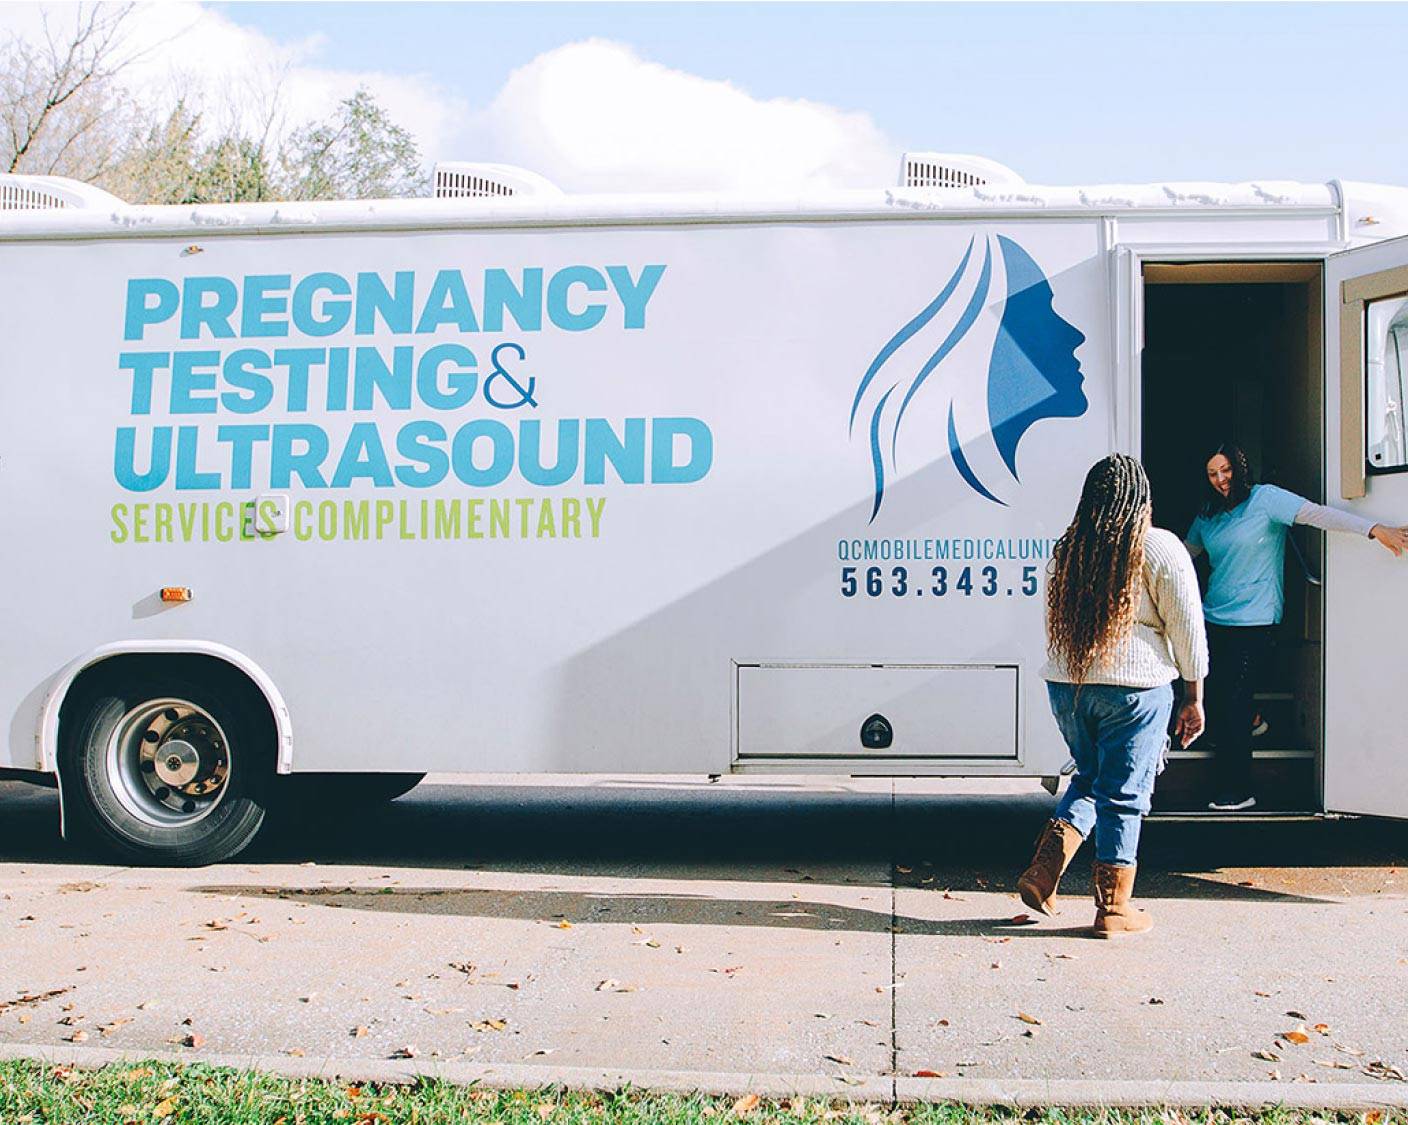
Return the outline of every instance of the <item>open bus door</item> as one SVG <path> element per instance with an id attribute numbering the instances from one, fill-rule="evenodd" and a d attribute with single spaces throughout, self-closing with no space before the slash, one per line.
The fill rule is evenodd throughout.
<path id="1" fill-rule="evenodd" d="M 1325 737 L 1323 763 L 1323 807 L 1328 811 L 1408 818 L 1408 559 L 1397 559 L 1374 543 L 1343 535 L 1327 536 L 1325 578 Z M 1408 386 L 1408 239 L 1404 237 L 1343 252 L 1328 258 L 1325 277 L 1327 381 L 1326 490 L 1330 503 L 1350 508 L 1380 522 L 1408 523 L 1408 432 L 1405 428 L 1405 390 Z"/>

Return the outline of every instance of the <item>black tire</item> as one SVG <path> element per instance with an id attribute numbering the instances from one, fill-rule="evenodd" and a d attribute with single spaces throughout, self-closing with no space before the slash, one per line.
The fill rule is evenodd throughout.
<path id="1" fill-rule="evenodd" d="M 349 810 L 366 809 L 390 803 L 414 789 L 425 777 L 425 773 L 297 773 L 276 778 L 273 787 L 273 803 L 283 815 L 296 808 L 304 816 L 311 809 L 320 809 L 334 815 Z"/>
<path id="2" fill-rule="evenodd" d="M 65 705 L 59 754 L 66 815 L 71 826 L 106 851 L 143 865 L 198 866 L 230 860 L 251 842 L 264 822 L 267 786 L 274 755 L 272 736 L 252 701 L 233 691 L 196 680 L 162 676 L 118 674 L 89 685 Z M 184 798 L 183 793 L 141 779 L 154 774 L 150 763 L 136 762 L 120 746 L 164 743 L 155 738 L 154 725 L 165 722 L 168 733 L 178 733 L 176 719 L 206 725 L 195 728 L 217 736 L 210 744 L 223 748 L 221 781 L 206 797 Z M 143 734 L 129 738 L 149 711 L 153 717 Z M 182 802 L 186 806 L 167 810 L 162 801 Z M 158 785 L 156 793 L 143 793 L 143 784 Z M 162 710 L 163 702 L 179 705 Z"/>

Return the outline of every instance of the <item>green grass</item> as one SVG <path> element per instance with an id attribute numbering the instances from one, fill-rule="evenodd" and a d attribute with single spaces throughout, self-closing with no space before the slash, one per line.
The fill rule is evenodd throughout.
<path id="1" fill-rule="evenodd" d="M 561 1091 L 502 1091 L 425 1081 L 404 1085 L 355 1085 L 338 1081 L 306 1080 L 216 1067 L 155 1062 L 82 1070 L 36 1062 L 0 1062 L 0 1122 L 4 1125 L 179 1125 L 441 1125 L 488 1122 L 510 1125 L 539 1125 L 543 1122 L 590 1125 L 722 1125 L 740 1121 L 752 1125 L 823 1122 L 910 1125 L 986 1125 L 992 1123 L 1059 1125 L 1230 1125 L 1241 1122 L 1264 1125 L 1408 1125 L 1403 1114 L 1346 1115 L 1272 1110 L 1248 1116 L 1214 1113 L 977 1109 L 948 1105 L 891 1106 L 850 1104 L 811 1098 L 778 1101 L 651 1094 L 633 1090 L 599 1094 Z"/>

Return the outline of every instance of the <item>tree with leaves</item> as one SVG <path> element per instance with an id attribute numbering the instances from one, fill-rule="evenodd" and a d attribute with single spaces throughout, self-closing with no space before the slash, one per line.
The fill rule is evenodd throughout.
<path id="1" fill-rule="evenodd" d="M 279 85 L 269 92 L 261 123 L 252 128 L 227 112 L 230 124 L 214 129 L 198 100 L 185 97 L 163 113 L 142 113 L 118 77 L 135 55 L 125 47 L 123 35 L 132 5 L 78 7 L 71 33 L 58 37 L 45 21 L 45 43 L 40 47 L 13 37 L 0 47 L 0 171 L 69 176 L 96 185 L 129 202 L 167 204 L 385 198 L 423 194 L 427 181 L 412 134 L 393 121 L 365 87 L 342 101 L 328 120 L 310 121 L 282 133 L 275 127 L 284 114 Z"/>
<path id="2" fill-rule="evenodd" d="M 286 198 L 302 200 L 389 198 L 422 194 L 427 186 L 417 146 L 409 131 L 394 123 L 365 88 L 359 88 L 353 96 L 341 102 L 335 116 L 326 123 L 310 123 L 294 132 L 281 160 Z"/>

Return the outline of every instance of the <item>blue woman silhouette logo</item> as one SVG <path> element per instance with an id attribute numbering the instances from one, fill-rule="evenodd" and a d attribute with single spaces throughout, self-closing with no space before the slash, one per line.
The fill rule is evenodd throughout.
<path id="1" fill-rule="evenodd" d="M 931 428 L 936 417 L 947 422 L 942 443 L 959 475 L 976 493 L 1000 505 L 1002 470 L 1018 484 L 1017 453 L 1026 432 L 1042 418 L 1079 418 L 1088 408 L 1079 361 L 1074 354 L 1086 337 L 1053 309 L 1053 293 L 1046 275 L 1022 247 L 1003 235 L 973 237 L 957 267 L 937 296 L 882 347 L 859 383 L 849 419 L 853 437 L 860 419 L 864 419 L 875 483 L 872 523 L 884 500 L 887 473 L 898 473 L 897 451 L 903 424 L 918 394 Z M 982 445 L 986 466 L 981 474 L 975 467 L 973 452 Z M 982 384 L 972 376 L 981 369 L 986 350 L 986 378 Z"/>

